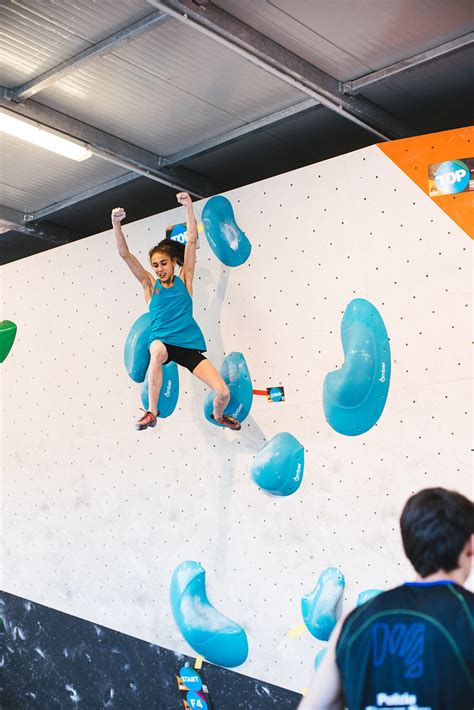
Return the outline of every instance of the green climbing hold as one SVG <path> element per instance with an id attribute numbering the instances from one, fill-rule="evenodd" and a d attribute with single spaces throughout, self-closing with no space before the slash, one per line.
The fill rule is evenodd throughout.
<path id="1" fill-rule="evenodd" d="M 10 351 L 16 336 L 17 328 L 16 324 L 9 320 L 5 320 L 0 322 L 0 362 L 4 361 L 8 355 Z"/>

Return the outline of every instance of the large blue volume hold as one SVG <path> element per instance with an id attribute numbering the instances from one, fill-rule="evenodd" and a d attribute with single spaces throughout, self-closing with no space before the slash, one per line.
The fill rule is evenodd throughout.
<path id="1" fill-rule="evenodd" d="M 252 466 L 251 475 L 256 484 L 266 491 L 275 495 L 286 496 L 290 495 L 298 489 L 302 480 L 304 469 L 304 447 L 293 435 L 285 432 L 276 435 L 259 451 Z"/>
<path id="2" fill-rule="evenodd" d="M 179 396 L 179 381 L 178 368 L 176 363 L 172 361 L 162 367 L 162 384 L 158 398 L 157 409 L 160 418 L 165 418 L 170 416 L 175 410 Z M 149 409 L 148 378 L 148 371 L 142 386 L 141 395 L 142 404 L 146 411 Z"/>
<path id="3" fill-rule="evenodd" d="M 236 223 L 231 202 L 223 196 L 214 196 L 207 201 L 203 209 L 201 218 L 205 234 L 211 249 L 219 260 L 227 266 L 234 267 L 243 264 L 249 257 L 251 250 L 251 244 L 248 238 Z"/>
<path id="4" fill-rule="evenodd" d="M 243 628 L 217 611 L 208 600 L 205 587 L 205 571 L 199 563 L 194 561 L 185 561 L 177 566 L 172 577 L 170 591 L 170 600 L 173 616 L 178 627 L 183 636 L 195 652 L 203 656 L 207 661 L 226 667 L 234 667 L 243 663 L 248 655 L 248 643 L 246 634 Z"/>
<path id="5" fill-rule="evenodd" d="M 139 317 L 132 326 L 126 340 L 124 350 L 124 357 L 125 367 L 129 376 L 136 382 L 144 382 L 150 359 L 150 355 L 148 347 L 151 330 L 151 318 L 148 312 Z"/>
<path id="6" fill-rule="evenodd" d="M 383 320 L 375 306 L 365 299 L 354 299 L 347 307 L 341 323 L 341 338 L 345 356 L 345 362 L 341 368 L 326 375 L 323 388 L 323 405 L 326 418 L 331 427 L 339 433 L 350 436 L 363 434 L 374 426 L 380 417 L 385 405 L 389 389 L 391 369 L 391 360 L 389 340 Z"/>
<path id="7" fill-rule="evenodd" d="M 344 574 L 334 567 L 329 567 L 321 573 L 315 588 L 312 592 L 302 597 L 301 607 L 304 623 L 313 636 L 323 641 L 327 641 L 342 613 L 343 594 L 345 585 Z"/>
<path id="8" fill-rule="evenodd" d="M 230 394 L 230 400 L 224 411 L 224 414 L 231 416 L 241 422 L 245 420 L 249 413 L 253 402 L 253 395 L 252 384 L 249 371 L 243 354 L 239 352 L 233 352 L 225 357 L 220 371 L 223 378 L 229 388 Z M 215 425 L 220 426 L 211 416 L 213 412 L 213 401 L 215 396 L 211 391 L 207 398 L 204 407 L 204 413 L 207 420 Z"/>

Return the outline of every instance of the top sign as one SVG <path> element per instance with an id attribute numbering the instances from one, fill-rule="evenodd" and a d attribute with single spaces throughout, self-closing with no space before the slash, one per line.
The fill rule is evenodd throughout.
<path id="1" fill-rule="evenodd" d="M 446 195 L 450 195 L 465 192 L 474 191 L 474 158 L 464 158 L 462 159 L 456 159 L 439 163 L 435 163 L 428 166 L 428 173 L 429 195 L 435 197 Z"/>

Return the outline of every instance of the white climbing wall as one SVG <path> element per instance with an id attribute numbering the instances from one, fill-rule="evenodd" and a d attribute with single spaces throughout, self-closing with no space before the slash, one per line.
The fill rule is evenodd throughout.
<path id="1" fill-rule="evenodd" d="M 201 236 L 195 291 L 195 315 L 207 338 L 210 359 L 219 366 L 225 354 L 237 349 L 245 355 L 256 389 L 283 384 L 287 401 L 273 404 L 257 396 L 250 416 L 238 434 L 207 425 L 202 414 L 206 388 L 180 369 L 181 396 L 176 413 L 153 430 L 135 432 L 140 386 L 129 381 L 123 366 L 123 343 L 133 321 L 146 309 L 140 287 L 116 253 L 111 231 L 3 267 L 4 317 L 18 324 L 17 340 L 3 367 L 3 585 L 7 591 L 187 654 L 192 652 L 175 627 L 168 601 L 170 577 L 177 563 L 190 558 L 201 562 L 207 573 L 208 595 L 218 609 L 247 628 L 250 647 L 249 659 L 238 671 L 297 691 L 306 686 L 315 655 L 324 645 L 307 632 L 289 638 L 288 631 L 301 624 L 300 601 L 327 566 L 338 566 L 346 576 L 345 610 L 351 607 L 362 589 L 394 586 L 411 574 L 399 541 L 398 516 L 406 497 L 425 486 L 442 485 L 470 494 L 469 442 L 470 398 L 471 241 L 460 228 L 375 146 L 229 192 L 238 222 L 254 244 L 249 262 L 233 270 L 220 265 Z M 367 298 L 380 310 L 392 342 L 392 383 L 386 408 L 377 427 L 357 439 L 337 435 L 325 422 L 321 400 L 324 375 L 344 362 L 339 333 L 343 310 L 353 297 Z M 249 477 L 253 457 L 269 437 L 286 430 L 302 441 L 307 452 L 304 479 L 298 493 L 288 498 L 273 498 L 260 491 Z M 166 226 L 182 219 L 184 211 L 178 209 L 125 226 L 131 250 L 145 262 L 149 247 L 164 237 Z"/>

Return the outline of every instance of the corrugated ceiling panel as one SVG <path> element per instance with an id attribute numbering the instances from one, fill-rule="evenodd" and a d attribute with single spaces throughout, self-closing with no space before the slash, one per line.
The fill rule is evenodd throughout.
<path id="1" fill-rule="evenodd" d="M 34 211 L 124 174 L 124 169 L 94 157 L 81 162 L 76 162 L 7 135 L 1 133 L 0 144 L 1 186 L 2 204 L 12 208 L 27 212 Z"/>
<path id="2" fill-rule="evenodd" d="M 0 47 L 0 82 L 9 87 L 25 82 L 62 62 L 84 49 L 154 11 L 153 7 L 144 0 L 102 0 L 95 2 L 88 0 L 63 0 L 59 2 L 31 0 L 8 0 L 0 5 L 0 25 L 2 29 L 2 41 Z"/>
<path id="3" fill-rule="evenodd" d="M 240 121 L 221 110 L 141 70 L 131 70 L 130 65 L 116 57 L 108 56 L 94 62 L 94 66 L 85 68 L 38 95 L 35 100 L 149 150 L 162 154 L 169 154 L 181 148 L 214 136 L 216 132 L 230 130 L 240 125 Z"/>
<path id="4" fill-rule="evenodd" d="M 150 32 L 117 50 L 114 54 L 166 81 L 176 87 L 245 121 L 253 120 L 303 100 L 306 96 L 279 79 L 271 75 L 225 47 L 213 41 L 178 21 L 168 20 Z"/>
<path id="5" fill-rule="evenodd" d="M 390 111 L 395 112 L 405 121 L 409 121 L 413 127 L 421 132 L 426 132 L 429 125 L 429 131 L 444 130 L 448 127 L 458 127 L 471 124 L 473 113 L 472 90 L 472 68 L 474 64 L 474 49 L 471 47 L 444 59 L 412 70 L 401 76 L 395 76 L 371 87 L 367 87 L 363 92 L 365 96 Z"/>
<path id="6" fill-rule="evenodd" d="M 290 3 L 286 3 L 286 13 L 266 0 L 212 0 L 215 4 L 284 47 L 331 75 L 336 76 L 336 68 L 340 74 L 351 78 L 355 75 L 359 76 L 368 72 L 368 67 L 363 64 L 344 50 L 323 37 L 314 29 L 301 23 L 292 17 Z M 318 12 L 321 2 L 314 6 L 314 13 Z"/>
<path id="7" fill-rule="evenodd" d="M 235 188 L 274 175 L 293 170 L 299 167 L 372 144 L 377 140 L 374 136 L 322 106 L 318 107 L 293 117 L 256 134 L 250 134 L 235 143 L 219 147 L 202 156 L 185 161 L 183 167 L 203 172 L 219 183 L 230 183 L 229 188 Z M 232 166 L 231 173 L 225 166 Z"/>
<path id="8" fill-rule="evenodd" d="M 472 0 L 456 0 L 452 2 L 441 0 L 319 0 L 312 2 L 305 0 L 222 0 L 214 0 L 216 4 L 317 66 L 341 81 L 353 79 L 367 73 L 368 69 L 376 70 L 472 31 Z"/>
<path id="9" fill-rule="evenodd" d="M 147 36 L 118 51 L 124 58 L 110 55 L 94 60 L 38 95 L 36 100 L 150 150 L 164 155 L 172 153 L 238 127 L 243 123 L 298 103 L 305 95 L 239 57 L 232 52 L 170 19 Z M 136 67 L 133 62 L 139 62 L 140 68 Z"/>

